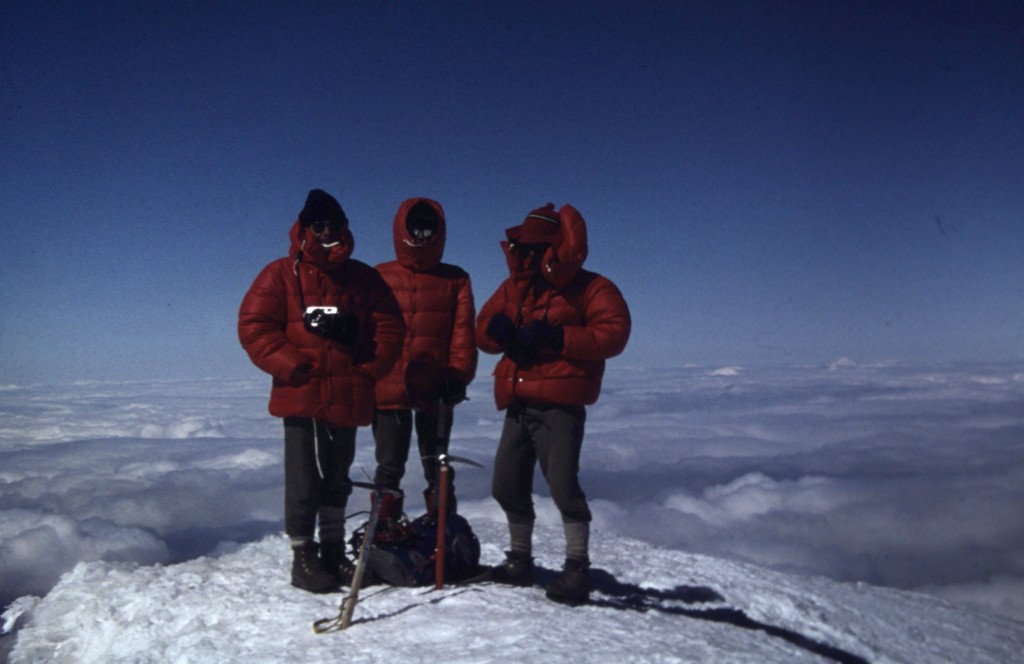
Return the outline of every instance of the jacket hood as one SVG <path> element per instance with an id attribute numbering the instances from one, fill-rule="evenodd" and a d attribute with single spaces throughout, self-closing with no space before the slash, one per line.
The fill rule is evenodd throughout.
<path id="1" fill-rule="evenodd" d="M 313 264 L 326 272 L 341 267 L 351 256 L 354 249 L 354 238 L 346 224 L 339 233 L 339 243 L 335 246 L 327 249 L 315 241 L 311 230 L 296 219 L 289 232 L 290 244 L 289 256 L 296 262 L 304 262 Z"/>
<path id="2" fill-rule="evenodd" d="M 393 225 L 393 238 L 396 258 L 403 267 L 413 271 L 426 271 L 436 266 L 442 261 L 446 240 L 446 223 L 442 206 L 436 201 L 428 198 L 420 197 L 406 199 L 401 205 L 394 218 Z M 436 212 L 438 219 L 438 230 L 426 243 L 418 245 L 413 243 L 413 239 L 407 228 L 407 221 L 410 210 L 416 205 L 422 203 L 428 205 Z"/>
<path id="3" fill-rule="evenodd" d="M 570 282 L 582 268 L 588 253 L 588 245 L 586 225 L 582 215 L 571 205 L 565 204 L 557 211 L 561 229 L 560 236 L 548 248 L 541 260 L 540 267 L 540 275 L 555 288 L 562 288 Z M 523 278 L 521 262 L 511 250 L 512 238 L 519 226 L 506 229 L 506 240 L 501 243 L 512 278 Z"/>

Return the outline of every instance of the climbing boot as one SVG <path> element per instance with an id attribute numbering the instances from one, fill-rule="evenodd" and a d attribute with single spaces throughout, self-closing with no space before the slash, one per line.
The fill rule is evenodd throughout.
<path id="1" fill-rule="evenodd" d="M 572 558 L 566 558 L 562 573 L 546 588 L 546 596 L 553 601 L 571 605 L 576 605 L 584 603 L 589 599 L 590 586 L 589 573 L 589 561 Z"/>
<path id="2" fill-rule="evenodd" d="M 534 581 L 533 557 L 529 554 L 520 552 L 508 551 L 504 562 L 492 568 L 491 580 L 497 583 L 516 586 L 532 586 Z"/>
<path id="3" fill-rule="evenodd" d="M 293 548 L 293 562 L 291 574 L 291 582 L 293 586 L 313 593 L 328 593 L 337 591 L 340 586 L 338 577 L 329 570 L 320 559 L 318 545 L 314 542 L 307 542 Z"/>

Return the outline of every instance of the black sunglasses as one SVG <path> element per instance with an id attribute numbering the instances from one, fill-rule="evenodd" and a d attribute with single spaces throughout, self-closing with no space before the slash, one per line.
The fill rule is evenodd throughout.
<path id="1" fill-rule="evenodd" d="M 542 254 L 550 245 L 546 243 L 513 243 L 511 246 L 511 250 L 515 253 L 524 256 L 532 254 Z"/>
<path id="2" fill-rule="evenodd" d="M 332 230 L 338 231 L 343 228 L 344 225 L 340 222 L 334 221 L 319 220 L 310 223 L 310 228 L 316 233 L 322 233 L 329 225 Z"/>

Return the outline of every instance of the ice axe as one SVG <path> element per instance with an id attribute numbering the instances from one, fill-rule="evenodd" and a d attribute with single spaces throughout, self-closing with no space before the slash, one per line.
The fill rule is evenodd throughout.
<path id="1" fill-rule="evenodd" d="M 435 457 L 438 464 L 436 501 L 435 512 L 437 516 L 437 534 L 435 548 L 435 589 L 441 589 L 444 584 L 445 559 L 446 551 L 446 525 L 449 483 L 450 466 L 451 462 L 465 463 L 480 468 L 484 466 L 468 458 L 441 453 Z"/>
<path id="2" fill-rule="evenodd" d="M 333 628 L 344 630 L 349 627 L 358 598 L 368 561 L 369 551 L 373 541 L 379 515 L 382 496 L 387 493 L 401 496 L 401 491 L 372 483 L 352 481 L 352 486 L 374 490 L 370 514 L 361 544 L 356 566 L 348 595 L 343 599 L 338 617 L 316 621 L 313 626 L 314 632 L 321 633 L 329 631 Z"/>

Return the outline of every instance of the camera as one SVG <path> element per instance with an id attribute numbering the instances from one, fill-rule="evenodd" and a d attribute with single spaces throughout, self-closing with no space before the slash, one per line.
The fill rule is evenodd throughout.
<path id="1" fill-rule="evenodd" d="M 329 339 L 333 334 L 338 318 L 338 308 L 333 306 L 308 306 L 304 312 L 303 317 L 305 328 L 310 332 Z"/>
<path id="2" fill-rule="evenodd" d="M 353 346 L 357 342 L 359 330 L 359 321 L 354 315 L 341 315 L 337 307 L 333 306 L 308 306 L 303 315 L 303 320 L 306 330 L 321 337 L 333 340 L 344 346 Z"/>

